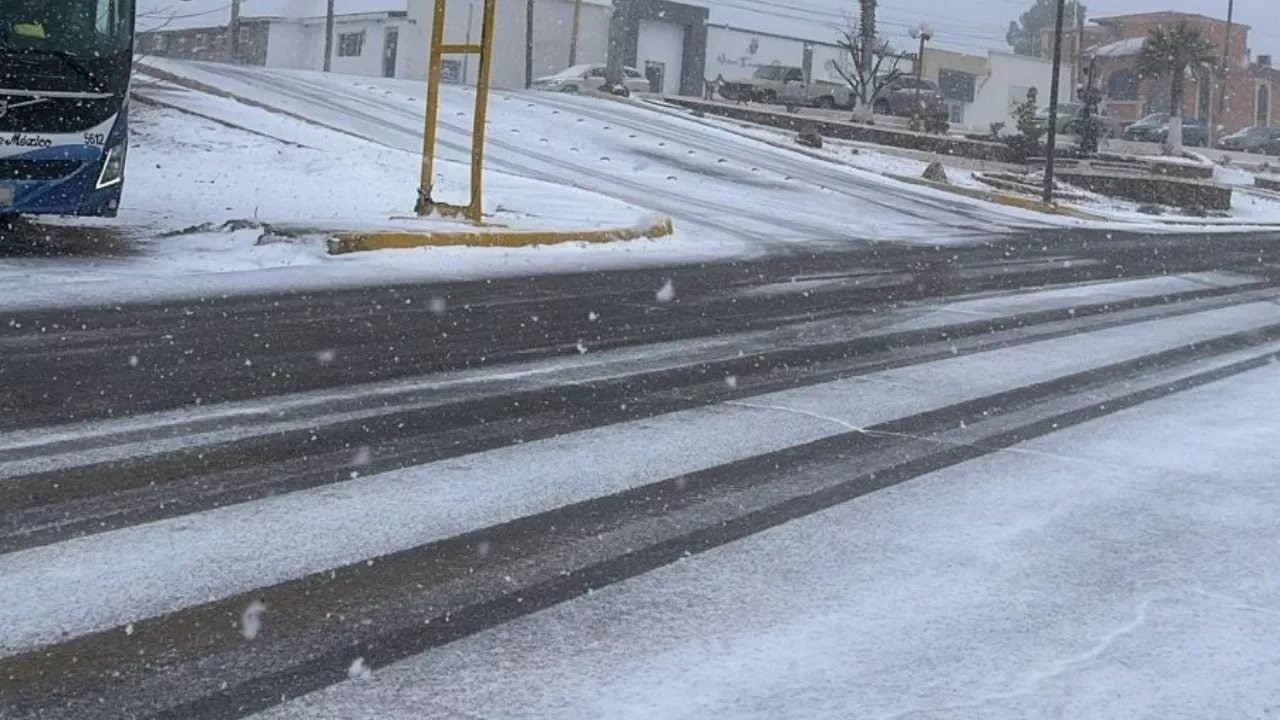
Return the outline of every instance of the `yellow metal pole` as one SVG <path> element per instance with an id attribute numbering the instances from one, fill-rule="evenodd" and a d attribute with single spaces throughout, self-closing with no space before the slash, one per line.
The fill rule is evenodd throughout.
<path id="1" fill-rule="evenodd" d="M 495 20 L 495 12 L 496 0 L 485 0 L 484 4 L 480 50 L 479 76 L 477 83 L 472 143 L 469 218 L 477 224 L 483 221 L 482 190 L 482 182 L 486 123 Z"/>
<path id="2" fill-rule="evenodd" d="M 430 215 L 433 210 L 432 192 L 434 181 L 434 153 L 437 134 L 439 87 L 442 79 L 443 61 L 443 43 L 446 0 L 435 0 L 429 55 L 429 60 L 420 183 L 415 211 L 418 216 Z"/>

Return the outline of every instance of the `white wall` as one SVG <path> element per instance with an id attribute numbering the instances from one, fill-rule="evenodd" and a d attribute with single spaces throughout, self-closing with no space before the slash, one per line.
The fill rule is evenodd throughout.
<path id="1" fill-rule="evenodd" d="M 299 23 L 289 22 L 272 22 L 269 27 L 267 60 L 265 64 L 269 67 L 296 69 L 311 69 L 306 63 L 304 49 L 307 44 L 303 26 Z"/>
<path id="2" fill-rule="evenodd" d="M 672 95 L 679 94 L 681 82 L 683 51 L 686 31 L 685 26 L 651 20 L 640 20 L 638 33 L 636 69 L 646 75 L 646 62 L 660 63 L 664 64 L 662 93 Z"/>
<path id="3" fill-rule="evenodd" d="M 974 102 L 966 111 L 966 125 L 981 130 L 987 129 L 992 122 L 1003 122 L 1012 129 L 1014 122 L 1012 110 L 1015 103 L 1025 100 L 1027 88 L 1037 87 L 1040 105 L 1045 106 L 1049 102 L 1052 76 L 1052 61 L 1001 52 L 990 52 L 988 57 L 989 63 L 989 77 L 977 79 L 979 84 Z M 1075 102 L 1075 89 L 1073 83 L 1074 71 L 1071 63 L 1064 62 L 1061 68 L 1059 102 Z"/>
<path id="4" fill-rule="evenodd" d="M 797 40 L 788 40 L 755 34 L 734 29 L 718 27 L 709 27 L 707 41 L 706 76 L 713 79 L 722 74 L 726 80 L 733 81 L 750 79 L 757 67 L 772 65 L 802 66 L 804 42 Z"/>
<path id="5" fill-rule="evenodd" d="M 710 79 L 722 75 L 729 81 L 750 79 L 756 67 L 771 65 L 803 67 L 804 49 L 807 44 L 813 47 L 812 79 L 840 81 L 840 76 L 827 68 L 831 62 L 844 63 L 843 51 L 832 44 L 827 44 L 816 38 L 811 38 L 808 43 L 804 40 L 771 36 L 733 28 L 710 26 L 708 32 L 706 67 L 705 75 Z"/>
<path id="6" fill-rule="evenodd" d="M 406 36 L 415 32 L 414 26 L 402 18 L 380 18 L 340 19 L 335 24 L 331 71 L 337 73 L 375 77 L 383 76 L 383 53 L 385 49 L 386 29 L 400 28 L 400 48 L 397 54 L 396 76 L 403 76 L 407 67 L 404 56 Z M 325 27 L 322 20 L 278 21 L 271 24 L 268 46 L 267 66 L 296 69 L 323 70 L 324 38 Z M 365 39 L 360 55 L 356 57 L 339 57 L 340 39 L 344 33 L 365 32 Z"/>
<path id="7" fill-rule="evenodd" d="M 830 45 L 815 45 L 814 52 L 813 68 L 812 72 L 815 79 L 820 79 L 843 83 L 845 82 L 840 74 L 830 68 L 834 65 L 841 67 L 852 76 L 854 72 L 852 59 L 846 51 L 836 46 Z"/>
<path id="8" fill-rule="evenodd" d="M 559 72 L 569 66 L 569 50 L 572 40 L 573 0 L 537 0 L 535 8 L 534 55 L 534 78 L 541 77 Z M 583 2 L 580 13 L 577 64 L 606 63 L 607 57 L 609 19 L 611 14 L 610 7 Z"/>
<path id="9" fill-rule="evenodd" d="M 526 0 L 498 0 L 491 84 L 501 88 L 524 88 Z M 535 0 L 533 75 L 538 78 L 567 68 L 572 31 L 572 0 Z M 583 0 L 581 12 L 577 63 L 602 63 L 606 61 L 611 4 L 606 0 Z M 405 76 L 425 79 L 428 47 L 434 0 L 408 0 L 408 14 L 417 22 L 414 36 L 401 35 L 401 52 Z M 469 28 L 471 43 L 480 40 L 483 0 L 449 0 L 445 19 L 445 43 L 466 43 Z M 478 57 L 447 56 L 446 60 L 465 62 L 466 84 L 474 84 L 478 76 Z"/>
<path id="10" fill-rule="evenodd" d="M 497 0 L 494 43 L 495 49 L 492 55 L 491 84 L 499 88 L 523 88 L 524 84 L 526 3 L 522 0 Z M 434 6 L 434 0 L 409 0 L 408 9 L 409 17 L 416 21 L 413 34 L 401 36 L 401 53 L 405 77 L 425 79 L 429 44 Z M 443 42 L 453 44 L 481 42 L 483 2 L 479 0 L 451 0 L 446 7 Z M 450 55 L 445 57 L 446 62 L 458 62 L 465 70 L 465 84 L 474 84 L 478 76 L 479 56 Z"/>

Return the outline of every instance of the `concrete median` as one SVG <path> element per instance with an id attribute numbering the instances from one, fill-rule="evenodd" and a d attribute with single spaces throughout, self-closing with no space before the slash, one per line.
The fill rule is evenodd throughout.
<path id="1" fill-rule="evenodd" d="M 404 228 L 337 232 L 329 241 L 328 250 L 331 255 L 366 251 L 440 246 L 519 247 L 577 242 L 598 243 L 667 237 L 674 232 L 674 224 L 671 218 L 661 217 L 629 227 L 585 229 L 516 229 L 496 227 L 479 227 L 463 229 L 422 229 Z"/>

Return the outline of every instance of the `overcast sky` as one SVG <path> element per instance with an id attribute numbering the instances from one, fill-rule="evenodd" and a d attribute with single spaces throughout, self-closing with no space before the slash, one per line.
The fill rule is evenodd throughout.
<path id="1" fill-rule="evenodd" d="M 1004 37 L 1009 22 L 1016 19 L 1032 5 L 1029 0 L 880 0 L 878 14 L 882 31 L 895 34 L 900 41 L 905 39 L 907 29 L 925 20 L 934 28 L 937 45 L 965 52 L 979 52 L 989 49 L 1008 49 Z M 705 4 L 723 7 L 720 14 L 745 24 L 759 25 L 762 30 L 789 26 L 823 32 L 822 24 L 840 23 L 844 13 L 857 13 L 857 0 L 706 0 Z M 1228 0 L 1084 0 L 1089 18 L 1166 10 L 1191 12 L 1225 19 Z M 1253 53 L 1280 55 L 1280 0 L 1235 0 L 1235 21 L 1251 26 L 1249 37 Z"/>
<path id="2" fill-rule="evenodd" d="M 908 44 L 907 29 L 927 20 L 936 33 L 936 45 L 960 51 L 982 54 L 986 49 L 1007 49 L 1004 36 L 1009 22 L 1018 18 L 1031 4 L 1029 0 L 880 0 L 879 15 L 882 31 L 902 44 Z M 831 39 L 831 25 L 840 25 L 845 13 L 857 13 L 858 0 L 691 0 L 713 7 L 712 21 L 745 26 L 749 29 L 799 35 L 818 40 Z M 1236 0 L 1236 21 L 1251 26 L 1250 45 L 1255 54 L 1280 55 L 1280 0 Z M 1085 0 L 1090 18 L 1112 15 L 1165 10 L 1185 11 L 1225 18 L 1228 0 Z M 210 17 L 223 16 L 230 0 L 140 0 L 140 9 L 145 12 L 162 9 L 172 13 L 187 14 L 212 11 Z M 261 5 L 276 4 L 282 0 L 243 0 L 247 13 L 256 2 Z M 347 4 L 385 4 L 386 0 L 346 0 Z M 303 0 L 283 0 L 287 2 L 307 2 Z"/>

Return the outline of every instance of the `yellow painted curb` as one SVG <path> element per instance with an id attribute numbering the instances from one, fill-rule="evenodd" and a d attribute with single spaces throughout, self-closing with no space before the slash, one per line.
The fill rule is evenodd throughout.
<path id="1" fill-rule="evenodd" d="M 518 230 L 496 229 L 491 230 L 397 231 L 341 232 L 329 240 L 328 250 L 330 254 L 336 254 L 389 249 L 402 249 L 437 246 L 518 247 L 576 242 L 599 243 L 663 237 L 674 233 L 673 219 L 663 218 L 651 224 L 629 228 L 582 230 Z"/>
<path id="2" fill-rule="evenodd" d="M 1106 220 L 1105 216 L 1098 215 L 1062 205 L 1046 203 L 1042 201 L 1005 193 L 995 192 L 989 194 L 989 199 L 997 204 L 1014 207 L 1037 212 L 1060 215 L 1088 220 Z"/>

